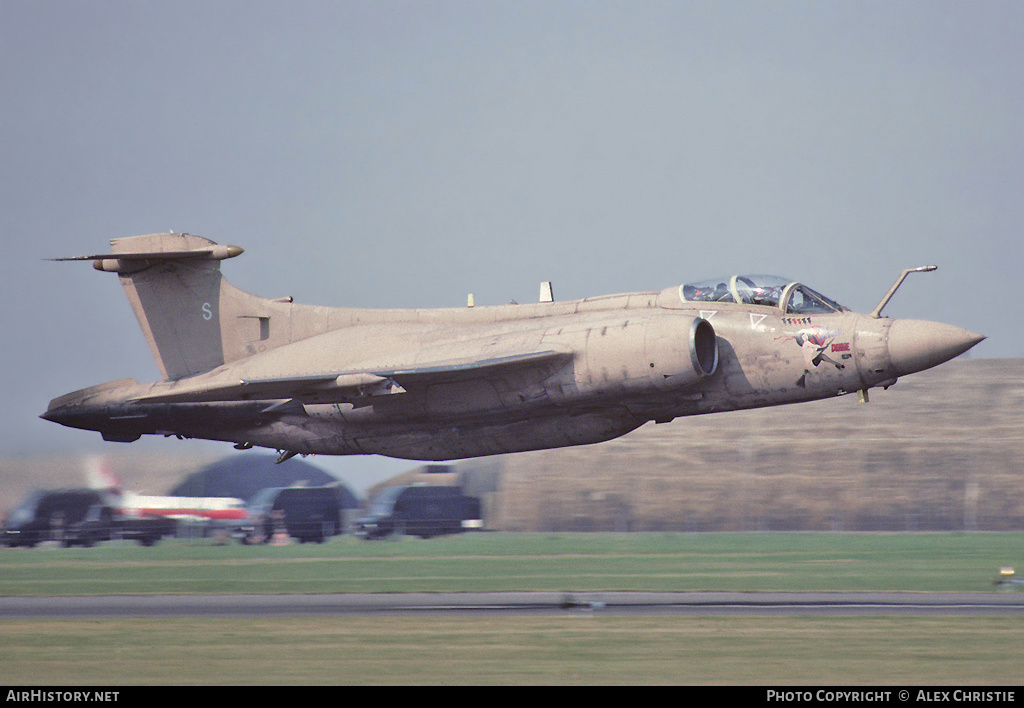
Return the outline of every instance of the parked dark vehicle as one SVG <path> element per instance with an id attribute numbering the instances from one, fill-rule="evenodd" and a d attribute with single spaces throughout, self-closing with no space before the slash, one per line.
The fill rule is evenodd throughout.
<path id="1" fill-rule="evenodd" d="M 103 501 L 100 493 L 89 489 L 37 490 L 29 493 L 16 508 L 12 510 L 5 521 L 3 529 L 3 542 L 9 546 L 25 546 L 32 547 L 44 541 L 56 541 L 67 547 L 75 545 L 91 545 L 95 542 L 94 531 L 89 529 L 87 520 L 91 510 L 95 519 Z"/>
<path id="2" fill-rule="evenodd" d="M 276 532 L 283 531 L 302 542 L 321 542 L 342 532 L 342 504 L 335 486 L 309 487 L 267 488 L 260 491 L 249 505 L 250 518 L 252 522 L 248 537 L 243 537 L 243 541 L 265 542 L 270 540 Z"/>
<path id="3" fill-rule="evenodd" d="M 176 535 L 178 530 L 178 522 L 174 519 L 160 516 L 136 517 L 114 515 L 110 529 L 111 537 L 134 540 L 144 546 L 153 546 L 163 537 Z"/>
<path id="4" fill-rule="evenodd" d="M 66 547 L 79 545 L 88 547 L 114 538 L 132 539 L 145 546 L 151 546 L 161 538 L 176 533 L 176 521 L 165 518 L 137 518 L 120 516 L 116 509 L 105 503 L 102 492 L 89 489 L 68 489 L 64 490 L 37 490 L 30 493 L 8 516 L 3 527 L 2 542 L 9 546 L 33 546 L 46 541 L 55 541 Z"/>
<path id="5" fill-rule="evenodd" d="M 355 534 L 367 539 L 381 538 L 393 534 L 415 535 L 424 538 L 457 533 L 482 527 L 479 499 L 463 495 L 459 486 L 399 486 L 388 488 L 375 497 L 368 510 L 367 515 L 355 521 Z"/>

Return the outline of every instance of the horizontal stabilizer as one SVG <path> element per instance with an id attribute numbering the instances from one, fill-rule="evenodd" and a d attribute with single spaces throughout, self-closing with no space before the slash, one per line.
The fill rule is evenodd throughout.
<path id="1" fill-rule="evenodd" d="M 244 250 L 237 246 L 216 245 L 212 247 L 186 250 L 182 251 L 152 251 L 125 253 L 98 254 L 47 259 L 53 261 L 88 261 L 109 259 L 130 260 L 176 260 L 191 259 L 222 260 L 240 255 Z"/>
<path id="2" fill-rule="evenodd" d="M 96 270 L 126 274 L 147 268 L 156 263 L 180 261 L 220 261 L 240 255 L 243 251 L 242 247 L 226 245 L 215 245 L 211 247 L 174 251 L 147 251 L 77 256 L 48 259 L 54 261 L 92 261 Z"/>
<path id="3" fill-rule="evenodd" d="M 143 270 L 157 263 L 179 261 L 220 261 L 240 255 L 244 251 L 241 247 L 230 245 L 222 245 L 201 237 L 185 234 L 168 233 L 111 240 L 113 251 L 108 253 L 66 257 L 48 259 L 54 261 L 92 261 L 95 269 L 103 271 L 129 274 Z"/>

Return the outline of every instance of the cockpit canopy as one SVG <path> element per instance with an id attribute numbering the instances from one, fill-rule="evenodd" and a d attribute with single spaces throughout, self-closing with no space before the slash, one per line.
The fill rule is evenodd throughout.
<path id="1" fill-rule="evenodd" d="M 685 302 L 726 302 L 775 307 L 788 314 L 821 314 L 846 311 L 845 307 L 806 286 L 776 275 L 738 275 L 725 278 L 713 279 L 682 285 L 681 296 Z"/>

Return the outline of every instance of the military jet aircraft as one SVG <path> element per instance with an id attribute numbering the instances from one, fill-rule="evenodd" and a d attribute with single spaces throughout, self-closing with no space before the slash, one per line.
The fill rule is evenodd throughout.
<path id="1" fill-rule="evenodd" d="M 871 314 L 857 314 L 803 284 L 771 275 L 734 276 L 652 291 L 556 302 L 547 283 L 535 304 L 456 308 L 444 309 L 359 309 L 296 304 L 289 298 L 265 299 L 240 291 L 222 278 L 219 261 L 240 255 L 243 249 L 187 234 L 165 233 L 112 240 L 112 253 L 61 259 L 92 261 L 97 270 L 118 274 L 163 377 L 149 385 L 125 378 L 54 398 L 43 418 L 72 427 L 99 431 L 107 441 L 131 442 L 146 434 L 229 441 L 241 450 L 256 446 L 278 449 L 280 462 L 296 454 L 375 454 L 415 460 L 445 460 L 594 443 L 619 437 L 650 421 L 661 423 L 683 416 L 777 405 L 832 397 L 894 384 L 897 378 L 938 365 L 973 347 L 984 337 L 948 324 L 884 318 L 880 313 L 908 273 L 935 267 L 905 270 Z"/>

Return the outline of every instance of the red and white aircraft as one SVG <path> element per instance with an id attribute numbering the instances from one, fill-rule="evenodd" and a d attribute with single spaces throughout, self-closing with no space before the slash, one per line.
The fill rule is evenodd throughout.
<path id="1" fill-rule="evenodd" d="M 136 518 L 161 517 L 179 520 L 202 520 L 229 525 L 244 521 L 248 518 L 245 502 L 239 498 L 217 497 L 189 497 L 144 495 L 124 490 L 122 483 L 102 459 L 97 457 L 89 460 L 86 473 L 90 488 L 103 492 L 111 505 L 123 516 Z"/>

